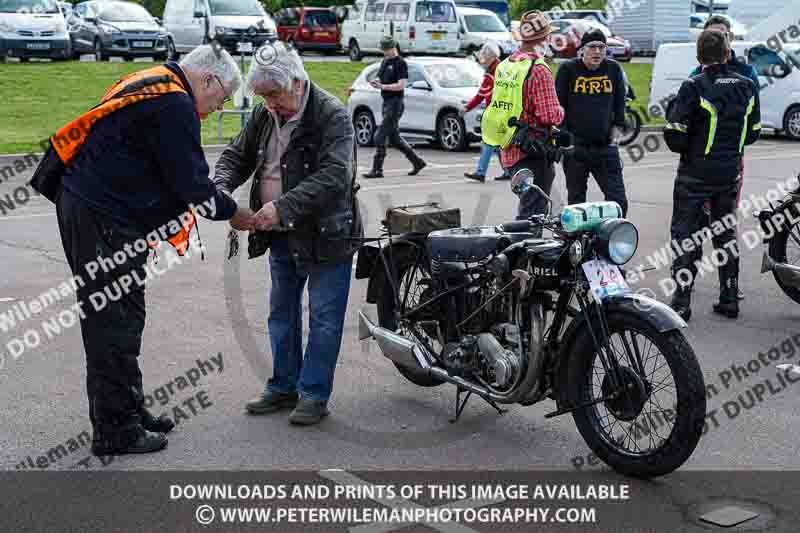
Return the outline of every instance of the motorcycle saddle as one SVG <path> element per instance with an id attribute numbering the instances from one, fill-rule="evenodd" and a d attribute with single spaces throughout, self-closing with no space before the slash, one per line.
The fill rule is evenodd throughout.
<path id="1" fill-rule="evenodd" d="M 475 262 L 483 260 L 491 255 L 499 252 L 514 243 L 532 237 L 530 233 L 503 233 L 493 227 L 484 227 L 456 228 L 431 232 L 427 238 L 428 253 L 432 259 L 445 262 Z"/>

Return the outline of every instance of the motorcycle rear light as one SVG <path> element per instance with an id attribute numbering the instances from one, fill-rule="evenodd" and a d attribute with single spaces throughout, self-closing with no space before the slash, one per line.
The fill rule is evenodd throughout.
<path id="1" fill-rule="evenodd" d="M 414 26 L 411 26 L 409 29 L 409 39 L 415 39 L 416 37 L 416 30 Z"/>

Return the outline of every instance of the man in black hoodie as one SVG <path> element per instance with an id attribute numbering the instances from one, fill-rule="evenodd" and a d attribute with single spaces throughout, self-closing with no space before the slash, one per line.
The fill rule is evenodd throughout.
<path id="1" fill-rule="evenodd" d="M 561 127 L 574 135 L 575 151 L 572 156 L 565 158 L 564 163 L 569 204 L 584 203 L 586 199 L 588 176 L 591 171 L 606 200 L 618 203 L 625 217 L 628 205 L 622 171 L 623 167 L 617 143 L 620 131 L 625 126 L 625 104 L 626 86 L 622 67 L 612 59 L 606 59 L 606 37 L 601 30 L 591 30 L 583 34 L 579 51 L 582 56 L 562 64 L 557 72 L 556 89 L 559 100 L 565 111 L 565 119 Z"/>

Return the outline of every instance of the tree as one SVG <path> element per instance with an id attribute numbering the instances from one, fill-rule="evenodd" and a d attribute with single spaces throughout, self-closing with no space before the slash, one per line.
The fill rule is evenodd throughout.
<path id="1" fill-rule="evenodd" d="M 547 11 L 559 6 L 564 10 L 581 9 L 600 9 L 605 10 L 607 5 L 606 0 L 509 0 L 510 11 L 512 19 L 518 19 L 525 11 L 534 10 Z"/>

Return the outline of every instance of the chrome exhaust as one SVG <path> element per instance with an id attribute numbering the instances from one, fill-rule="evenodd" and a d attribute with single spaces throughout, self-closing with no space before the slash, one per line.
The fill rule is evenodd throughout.
<path id="1" fill-rule="evenodd" d="M 765 251 L 762 262 L 762 272 L 772 271 L 785 285 L 797 288 L 800 288 L 800 267 L 784 263 L 777 262 L 770 257 L 766 251 Z"/>
<path id="2" fill-rule="evenodd" d="M 361 311 L 359 311 L 359 340 L 364 340 L 371 337 L 376 340 L 383 355 L 397 364 L 414 369 L 425 370 L 431 370 L 433 358 L 422 345 L 387 329 L 376 325 Z"/>

